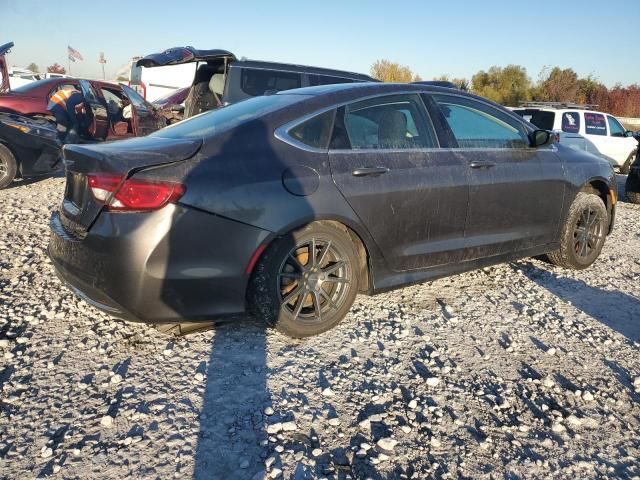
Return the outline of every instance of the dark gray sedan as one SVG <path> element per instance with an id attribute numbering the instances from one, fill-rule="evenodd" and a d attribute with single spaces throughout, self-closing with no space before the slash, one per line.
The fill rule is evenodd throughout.
<path id="1" fill-rule="evenodd" d="M 144 138 L 93 146 L 66 146 L 64 152 L 68 184 L 60 211 L 52 216 L 49 254 L 60 276 L 83 298 L 118 317 L 152 323 L 174 323 L 244 317 L 249 311 L 290 336 L 303 337 L 329 330 L 347 314 L 357 293 L 371 294 L 523 257 L 546 254 L 553 263 L 569 268 L 585 268 L 595 261 L 613 224 L 616 200 L 614 173 L 608 163 L 591 155 L 554 144 L 549 134 L 486 99 L 452 89 L 426 85 L 364 83 L 306 88 L 250 99 L 176 124 Z"/>

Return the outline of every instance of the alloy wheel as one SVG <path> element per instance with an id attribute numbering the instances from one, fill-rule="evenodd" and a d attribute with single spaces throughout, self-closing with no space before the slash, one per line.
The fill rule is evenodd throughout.
<path id="1" fill-rule="evenodd" d="M 311 239 L 291 249 L 280 267 L 278 274 L 278 283 L 280 295 L 281 308 L 285 310 L 297 320 L 305 322 L 317 322 L 322 321 L 322 316 L 333 310 L 338 310 L 344 303 L 348 295 L 349 287 L 352 278 L 351 266 L 345 256 L 339 250 L 334 241 L 313 237 Z"/>
<path id="2" fill-rule="evenodd" d="M 603 227 L 603 223 L 598 212 L 596 212 L 592 207 L 588 207 L 583 210 L 576 223 L 573 234 L 574 242 L 574 250 L 577 257 L 584 258 L 588 258 L 594 251 L 598 249 L 599 244 L 604 237 Z"/>

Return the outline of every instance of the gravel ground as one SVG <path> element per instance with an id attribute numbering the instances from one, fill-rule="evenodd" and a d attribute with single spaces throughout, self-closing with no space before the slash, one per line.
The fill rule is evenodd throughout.
<path id="1" fill-rule="evenodd" d="M 206 478 L 210 479 L 305 478 L 640 478 L 640 206 L 619 203 L 617 226 L 595 266 L 583 272 L 566 271 L 532 259 L 480 270 L 374 297 L 359 296 L 349 316 L 335 330 L 299 343 L 248 322 L 172 339 L 147 326 L 116 321 L 75 297 L 58 281 L 47 258 L 48 216 L 60 201 L 64 179 L 56 178 L 0 190 L 0 478 Z"/>

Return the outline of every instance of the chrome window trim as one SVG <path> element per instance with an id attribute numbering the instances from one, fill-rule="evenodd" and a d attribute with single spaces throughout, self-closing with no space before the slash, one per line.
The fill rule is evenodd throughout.
<path id="1" fill-rule="evenodd" d="M 374 94 L 359 98 L 331 105 L 291 121 L 279 127 L 274 130 L 274 136 L 281 141 L 302 150 L 314 153 L 341 152 L 415 152 L 424 151 L 441 150 L 440 146 L 429 148 L 391 149 L 322 149 L 309 146 L 291 137 L 288 132 L 293 128 L 316 116 L 331 110 L 340 108 L 347 105 L 376 98 L 406 94 L 413 94 L 418 96 L 426 114 L 430 125 L 435 136 L 436 143 L 440 144 L 430 115 L 420 95 L 428 92 L 417 90 L 400 90 L 402 91 L 380 94 Z"/>

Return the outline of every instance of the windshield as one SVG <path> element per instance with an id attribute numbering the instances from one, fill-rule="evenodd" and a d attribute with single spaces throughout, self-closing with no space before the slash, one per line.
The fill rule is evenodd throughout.
<path id="1" fill-rule="evenodd" d="M 149 136 L 172 138 L 199 138 L 211 136 L 234 128 L 240 125 L 287 106 L 308 98 L 300 95 L 271 95 L 251 98 L 232 105 L 198 115 L 158 131 Z"/>

